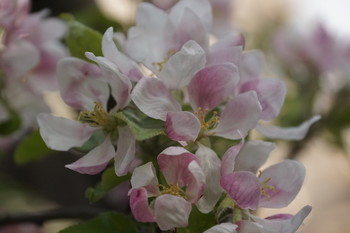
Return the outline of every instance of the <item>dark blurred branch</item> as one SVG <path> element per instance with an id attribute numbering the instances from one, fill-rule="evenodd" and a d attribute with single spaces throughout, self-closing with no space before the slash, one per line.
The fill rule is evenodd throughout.
<path id="1" fill-rule="evenodd" d="M 40 225 L 45 222 L 50 220 L 65 219 L 89 219 L 94 217 L 103 212 L 108 211 L 101 208 L 90 206 L 72 206 L 70 207 L 64 207 L 56 209 L 44 211 L 36 213 L 32 213 L 10 214 L 0 214 L 0 226 L 12 224 L 25 223 L 34 223 Z"/>

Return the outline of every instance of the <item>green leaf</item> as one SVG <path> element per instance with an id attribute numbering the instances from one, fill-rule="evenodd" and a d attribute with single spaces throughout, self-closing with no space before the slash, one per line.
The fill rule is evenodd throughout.
<path id="1" fill-rule="evenodd" d="M 95 187 L 90 187 L 86 190 L 85 195 L 89 200 L 91 204 L 99 200 L 105 196 L 107 192 L 111 190 L 111 189 L 124 182 L 130 180 L 131 176 L 129 174 L 125 176 L 117 176 L 115 173 L 114 167 L 110 167 L 104 171 L 102 175 L 101 180 Z"/>
<path id="2" fill-rule="evenodd" d="M 18 130 L 21 126 L 21 118 L 19 114 L 15 111 L 5 104 L 5 106 L 8 110 L 9 115 L 7 120 L 1 122 L 0 125 L 0 134 L 1 136 L 5 136 L 10 134 Z"/>
<path id="3" fill-rule="evenodd" d="M 211 212 L 207 214 L 204 214 L 199 211 L 195 206 L 193 206 L 189 219 L 189 225 L 185 228 L 179 228 L 177 229 L 177 233 L 194 233 L 203 232 L 213 226 L 217 224 L 215 220 L 215 215 Z"/>
<path id="4" fill-rule="evenodd" d="M 160 121 L 149 118 L 139 119 L 135 118 L 137 117 L 123 112 L 119 112 L 115 114 L 117 118 L 123 121 L 128 125 L 137 141 L 142 141 L 163 134 L 164 134 L 164 128 L 160 126 L 159 122 Z"/>
<path id="5" fill-rule="evenodd" d="M 101 46 L 102 38 L 102 34 L 95 30 L 75 20 L 71 15 L 67 14 L 63 14 L 62 17 L 68 21 L 68 29 L 66 34 L 65 41 L 67 45 L 72 56 L 86 60 L 89 60 L 85 56 L 85 52 L 91 52 L 98 56 L 102 56 Z"/>
<path id="6" fill-rule="evenodd" d="M 41 159 L 46 156 L 53 153 L 53 151 L 47 147 L 45 143 L 42 139 L 40 135 L 39 130 L 35 130 L 25 138 L 24 138 L 16 149 L 15 153 L 14 154 L 14 159 L 17 164 L 24 164 Z"/>
<path id="7" fill-rule="evenodd" d="M 108 212 L 99 215 L 95 218 L 67 228 L 63 230 L 59 231 L 59 233 L 137 233 L 137 229 L 135 223 L 127 216 L 120 213 Z"/>

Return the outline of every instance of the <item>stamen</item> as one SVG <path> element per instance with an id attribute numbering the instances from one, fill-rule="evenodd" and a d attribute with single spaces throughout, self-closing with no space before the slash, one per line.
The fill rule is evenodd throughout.
<path id="1" fill-rule="evenodd" d="M 78 120 L 84 123 L 87 123 L 92 126 L 106 126 L 108 123 L 108 114 L 104 108 L 103 107 L 101 103 L 97 102 L 95 102 L 95 106 L 93 111 L 87 111 L 89 110 L 82 111 L 79 113 Z"/>
<path id="2" fill-rule="evenodd" d="M 266 189 L 273 191 L 275 191 L 276 190 L 274 186 L 270 185 L 266 185 L 266 183 L 267 183 L 272 179 L 270 178 L 267 179 L 260 184 L 261 188 L 261 195 L 267 197 L 265 198 L 270 199 L 271 197 L 270 195 L 266 193 Z M 260 172 L 259 177 L 261 176 L 261 172 L 259 171 Z"/>
<path id="3" fill-rule="evenodd" d="M 183 189 L 182 189 L 176 184 L 177 185 L 171 184 L 170 183 L 169 187 L 164 186 L 166 185 L 159 184 L 159 186 L 162 190 L 161 189 L 161 194 L 168 194 L 184 198 L 186 199 L 186 194 Z"/>
<path id="4" fill-rule="evenodd" d="M 202 110 L 202 109 L 200 106 L 195 113 L 195 114 L 199 120 L 201 124 L 201 128 L 202 130 L 206 130 L 215 129 L 219 123 L 219 116 L 217 112 L 215 110 L 210 118 L 211 119 L 206 120 L 206 115 L 209 111 L 209 109 Z"/>

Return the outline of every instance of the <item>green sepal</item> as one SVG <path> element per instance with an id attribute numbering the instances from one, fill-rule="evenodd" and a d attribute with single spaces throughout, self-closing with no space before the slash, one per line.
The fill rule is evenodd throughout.
<path id="1" fill-rule="evenodd" d="M 14 155 L 14 159 L 16 163 L 21 165 L 34 161 L 39 160 L 43 158 L 48 155 L 52 154 L 54 151 L 48 148 L 40 135 L 39 130 L 35 130 L 21 141 L 21 142 L 16 149 Z"/>
<path id="2" fill-rule="evenodd" d="M 65 41 L 72 56 L 83 59 L 89 61 L 85 56 L 85 52 L 91 52 L 98 56 L 102 56 L 101 44 L 102 42 L 102 34 L 99 32 L 75 20 L 73 16 L 69 14 L 61 14 L 61 18 L 65 19 L 68 23 L 68 29 L 65 37 Z"/>
<path id="3" fill-rule="evenodd" d="M 111 212 L 103 213 L 92 219 L 67 228 L 63 230 L 59 231 L 59 233 L 137 233 L 136 224 L 126 215 L 119 213 Z"/>
<path id="4" fill-rule="evenodd" d="M 193 206 L 191 213 L 189 217 L 189 225 L 185 228 L 179 228 L 177 229 L 177 233 L 194 233 L 203 232 L 213 226 L 217 224 L 214 214 L 211 212 L 207 214 L 202 213 L 195 207 L 197 206 Z"/>
<path id="5" fill-rule="evenodd" d="M 104 141 L 105 137 L 104 133 L 100 130 L 95 132 L 92 135 L 82 146 L 74 148 L 76 150 L 84 153 L 88 152 L 99 145 Z"/>
<path id="6" fill-rule="evenodd" d="M 104 171 L 101 177 L 101 181 L 94 187 L 90 187 L 86 190 L 85 194 L 88 199 L 89 199 L 90 203 L 93 203 L 99 200 L 105 196 L 108 191 L 109 191 L 118 185 L 126 181 L 130 180 L 131 176 L 130 174 L 123 176 L 118 176 L 116 175 L 114 167 L 110 167 Z"/>
<path id="7" fill-rule="evenodd" d="M 130 129 L 133 135 L 137 141 L 141 141 L 155 137 L 164 134 L 164 126 L 163 128 L 164 122 L 147 117 L 140 119 L 139 119 L 134 115 L 128 114 L 128 112 L 116 112 L 116 117 L 126 123 Z"/>

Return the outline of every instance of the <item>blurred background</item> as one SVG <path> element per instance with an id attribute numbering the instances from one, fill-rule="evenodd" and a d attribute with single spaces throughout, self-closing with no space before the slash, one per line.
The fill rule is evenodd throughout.
<path id="1" fill-rule="evenodd" d="M 314 208 L 299 231 L 306 233 L 348 233 L 350 228 L 350 42 L 350 30 L 349 23 L 350 1 L 346 0 L 233 0 L 229 0 L 230 8 L 227 12 L 215 11 L 214 17 L 228 19 L 228 24 L 217 34 L 218 38 L 230 30 L 239 30 L 246 36 L 246 50 L 261 49 L 265 56 L 266 77 L 280 78 L 285 80 L 288 86 L 286 102 L 279 118 L 273 123 L 284 126 L 295 126 L 314 115 L 319 113 L 323 118 L 312 127 L 305 139 L 299 142 L 277 141 L 277 149 L 272 154 L 269 165 L 286 158 L 297 159 L 305 165 L 307 173 L 304 186 L 294 202 L 287 208 L 280 210 L 261 210 L 258 214 L 264 217 L 276 213 L 284 212 L 294 214 L 305 205 L 310 205 Z M 22 165 L 16 165 L 11 155 L 16 146 L 14 145 L 0 155 L 0 213 L 11 212 L 27 212 L 44 210 L 59 206 L 87 205 L 88 201 L 84 196 L 85 190 L 96 183 L 100 177 L 80 175 L 64 168 L 64 165 L 75 160 L 75 155 L 55 152 L 41 160 Z M 43 0 L 32 0 L 32 12 L 48 8 L 53 16 L 58 16 L 62 13 L 71 13 L 78 20 L 102 33 L 112 24 L 115 31 L 126 32 L 127 28 L 133 24 L 135 10 L 140 0 L 63 0 L 59 1 Z M 57 93 L 50 93 L 46 98 L 53 112 L 62 115 L 69 115 L 70 111 L 59 101 Z M 53 233 L 73 222 L 72 221 L 49 221 L 44 224 L 43 233 Z M 99 206 L 120 204 L 115 196 L 111 202 L 107 198 Z M 163 7 L 162 2 L 158 1 L 159 6 Z M 211 0 L 213 4 L 220 1 Z"/>

